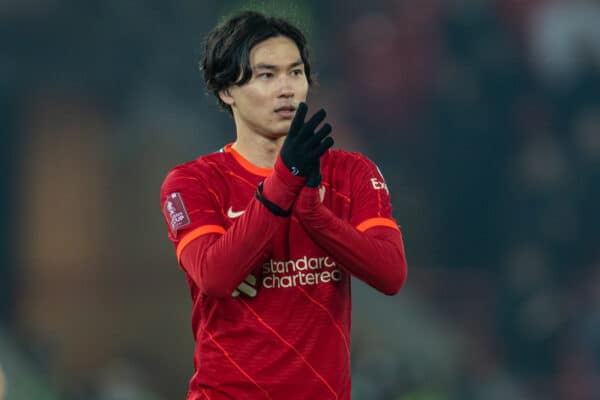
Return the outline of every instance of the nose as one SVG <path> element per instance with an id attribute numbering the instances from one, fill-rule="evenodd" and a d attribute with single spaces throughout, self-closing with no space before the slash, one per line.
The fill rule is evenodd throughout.
<path id="1" fill-rule="evenodd" d="M 283 76 L 279 78 L 278 98 L 279 97 L 286 98 L 290 98 L 294 96 L 294 90 L 293 86 L 292 81 L 288 76 Z"/>

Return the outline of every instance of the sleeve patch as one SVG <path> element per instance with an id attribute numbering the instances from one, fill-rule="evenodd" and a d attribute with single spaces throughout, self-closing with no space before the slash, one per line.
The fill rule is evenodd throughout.
<path id="1" fill-rule="evenodd" d="M 164 215 L 168 222 L 172 233 L 176 238 L 178 230 L 190 224 L 191 222 L 180 193 L 178 192 L 168 194 L 163 210 Z"/>

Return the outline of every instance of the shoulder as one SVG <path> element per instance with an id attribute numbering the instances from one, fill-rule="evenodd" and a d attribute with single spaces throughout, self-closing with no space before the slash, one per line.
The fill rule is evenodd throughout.
<path id="1" fill-rule="evenodd" d="M 333 150 L 329 150 L 324 161 L 329 167 L 338 170 L 344 170 L 350 172 L 359 172 L 361 171 L 368 172 L 379 169 L 375 163 L 362 153 L 349 151 L 338 149 Z"/>
<path id="2" fill-rule="evenodd" d="M 161 193 L 177 190 L 175 189 L 187 186 L 196 183 L 206 186 L 213 184 L 220 179 L 221 173 L 223 166 L 227 164 L 228 160 L 228 155 L 220 150 L 219 151 L 203 155 L 193 160 L 182 163 L 175 166 L 169 170 L 161 186 Z"/>

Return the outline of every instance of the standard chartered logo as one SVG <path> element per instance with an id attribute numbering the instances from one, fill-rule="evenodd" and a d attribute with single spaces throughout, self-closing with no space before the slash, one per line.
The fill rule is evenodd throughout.
<path id="1" fill-rule="evenodd" d="M 266 288 L 287 288 L 297 286 L 317 285 L 321 283 L 338 282 L 342 280 L 343 274 L 334 261 L 329 257 L 309 257 L 305 256 L 295 260 L 280 261 L 270 260 L 263 265 L 262 270 L 262 286 Z"/>

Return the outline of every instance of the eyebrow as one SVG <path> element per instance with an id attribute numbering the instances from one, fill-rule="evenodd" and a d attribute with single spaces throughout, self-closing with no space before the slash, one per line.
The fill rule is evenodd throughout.
<path id="1" fill-rule="evenodd" d="M 259 63 L 254 66 L 254 69 L 260 69 L 275 70 L 279 68 L 275 65 L 263 63 Z M 288 69 L 296 67 L 304 64 L 304 62 L 300 59 L 298 59 L 298 60 L 290 64 L 289 63 Z"/>

